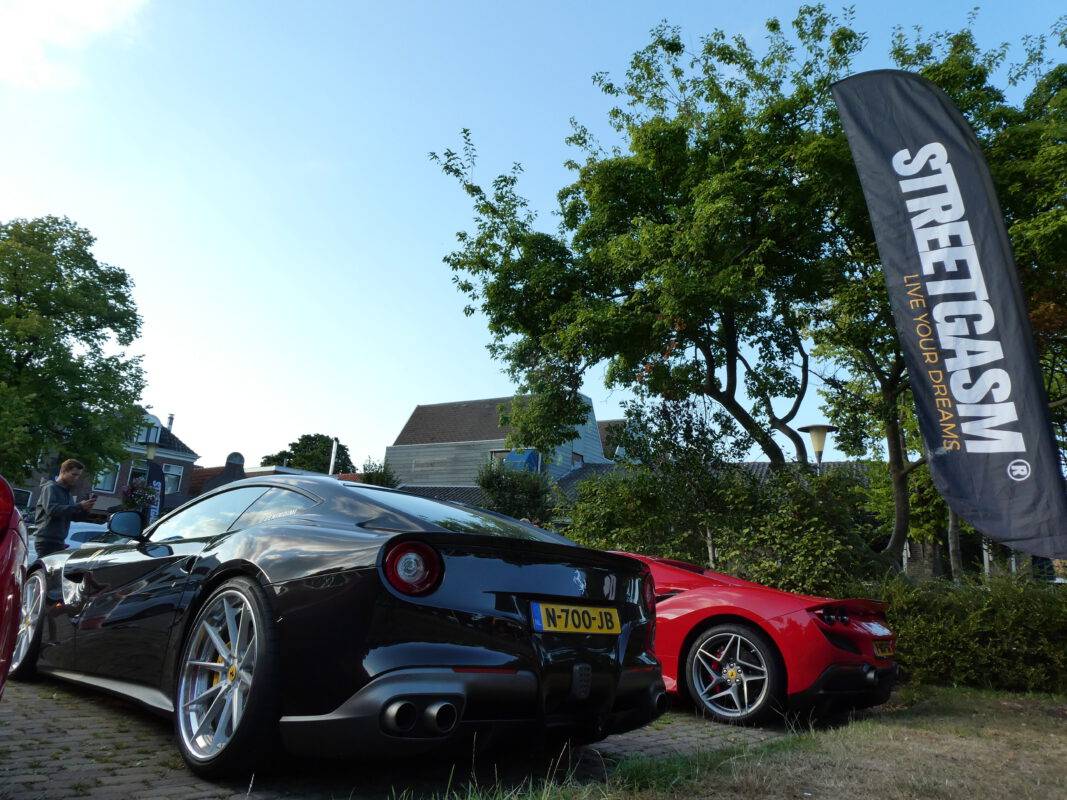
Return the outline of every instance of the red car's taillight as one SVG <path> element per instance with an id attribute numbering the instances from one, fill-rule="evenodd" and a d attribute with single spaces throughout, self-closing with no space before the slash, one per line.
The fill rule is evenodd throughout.
<path id="1" fill-rule="evenodd" d="M 392 587 L 405 595 L 418 596 L 427 594 L 436 588 L 443 574 L 443 563 L 439 554 L 431 547 L 425 543 L 408 541 L 394 546 L 386 555 L 383 566 L 386 578 Z"/>

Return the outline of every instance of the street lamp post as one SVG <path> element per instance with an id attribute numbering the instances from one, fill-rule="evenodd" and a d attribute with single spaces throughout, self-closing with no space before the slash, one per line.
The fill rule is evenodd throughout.
<path id="1" fill-rule="evenodd" d="M 823 453 L 825 448 L 826 438 L 828 433 L 832 433 L 838 431 L 837 427 L 825 424 L 813 424 L 798 428 L 799 431 L 808 433 L 811 441 L 813 452 L 814 450 L 817 467 L 817 472 L 821 474 L 821 466 Z"/>
<path id="2" fill-rule="evenodd" d="M 145 428 L 145 437 L 144 441 L 146 468 L 145 485 L 152 490 L 152 499 L 151 504 L 145 511 L 145 525 L 151 525 L 158 517 L 163 506 L 165 491 L 164 477 L 162 467 L 154 461 L 158 448 L 159 428 L 151 421 Z"/>

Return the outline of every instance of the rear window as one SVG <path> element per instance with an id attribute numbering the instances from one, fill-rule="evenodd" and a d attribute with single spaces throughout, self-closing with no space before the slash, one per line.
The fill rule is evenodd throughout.
<path id="1" fill-rule="evenodd" d="M 385 491 L 361 487 L 350 487 L 376 504 L 383 505 L 450 531 L 563 544 L 574 544 L 569 540 L 556 533 L 516 520 L 471 507 L 459 507 L 420 497 L 397 492 Z"/>

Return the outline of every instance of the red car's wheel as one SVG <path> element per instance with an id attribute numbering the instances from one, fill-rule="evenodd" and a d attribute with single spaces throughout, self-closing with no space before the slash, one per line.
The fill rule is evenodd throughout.
<path id="1" fill-rule="evenodd" d="M 785 676 L 772 643 L 763 633 L 753 628 L 734 624 L 725 624 L 712 627 L 699 636 L 690 648 L 686 661 L 686 685 L 690 695 L 699 708 L 717 721 L 732 724 L 747 724 L 763 721 L 780 712 L 785 680 Z"/>
<path id="2" fill-rule="evenodd" d="M 39 652 L 46 594 L 46 582 L 44 570 L 36 570 L 29 575 L 23 587 L 20 623 L 8 673 L 9 677 L 16 680 L 31 680 L 36 674 L 37 659 Z"/>

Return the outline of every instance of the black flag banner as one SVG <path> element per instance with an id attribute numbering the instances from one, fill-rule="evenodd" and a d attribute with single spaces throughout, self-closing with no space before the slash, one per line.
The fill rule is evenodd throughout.
<path id="1" fill-rule="evenodd" d="M 989 537 L 1024 552 L 1047 557 L 1067 557 L 1067 496 L 1026 309 L 1006 230 L 987 167 L 974 134 L 950 99 L 928 80 L 902 71 L 881 70 L 854 75 L 832 87 L 869 209 L 935 485 L 952 509 Z"/>

